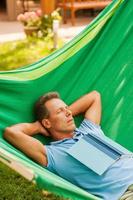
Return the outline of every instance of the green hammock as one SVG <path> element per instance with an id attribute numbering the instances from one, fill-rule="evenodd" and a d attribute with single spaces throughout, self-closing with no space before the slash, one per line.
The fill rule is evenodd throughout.
<path id="1" fill-rule="evenodd" d="M 70 42 L 58 51 L 47 57 L 31 65 L 16 70 L 0 73 L 0 159 L 8 165 L 18 171 L 30 180 L 36 182 L 39 187 L 43 189 L 44 188 L 57 194 L 76 200 L 83 200 L 100 199 L 94 196 L 52 173 L 37 164 L 31 160 L 4 140 L 2 136 L 5 127 L 16 123 L 26 122 L 30 122 L 34 120 L 33 109 L 33 105 L 39 96 L 49 91 L 58 91 L 65 102 L 69 104 L 84 94 L 96 89 L 101 93 L 103 108 L 102 127 L 106 135 L 108 136 L 130 150 L 133 150 L 133 125 L 132 121 L 133 111 L 132 106 L 133 90 L 131 86 L 133 85 L 133 13 L 132 0 L 115 0 L 82 32 Z M 76 121 L 77 125 L 80 123 L 81 119 L 77 117 Z"/>

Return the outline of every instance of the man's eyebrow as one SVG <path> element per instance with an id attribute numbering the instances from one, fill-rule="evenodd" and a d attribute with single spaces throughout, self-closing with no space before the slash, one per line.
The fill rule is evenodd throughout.
<path id="1" fill-rule="evenodd" d="M 61 106 L 57 108 L 56 111 L 57 111 L 63 108 L 62 106 Z"/>
<path id="2" fill-rule="evenodd" d="M 58 108 L 56 109 L 58 110 L 62 108 L 68 108 L 68 105 L 63 105 L 65 106 L 61 106 Z"/>

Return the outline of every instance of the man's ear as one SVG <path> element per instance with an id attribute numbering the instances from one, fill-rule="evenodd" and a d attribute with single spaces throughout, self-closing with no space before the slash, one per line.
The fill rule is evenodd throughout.
<path id="1" fill-rule="evenodd" d="M 51 124 L 49 120 L 47 119 L 43 119 L 42 122 L 43 126 L 47 129 L 51 128 Z"/>

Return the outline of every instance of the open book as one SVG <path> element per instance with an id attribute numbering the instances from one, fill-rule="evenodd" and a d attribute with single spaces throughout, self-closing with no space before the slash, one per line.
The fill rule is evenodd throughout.
<path id="1" fill-rule="evenodd" d="M 73 157 L 92 170 L 96 173 L 100 175 L 101 175 L 117 160 L 123 155 L 126 154 L 130 154 L 131 152 L 117 143 L 110 139 L 104 135 L 100 137 L 100 136 L 88 133 L 82 137 L 68 150 L 67 149 L 68 154 L 69 154 Z"/>

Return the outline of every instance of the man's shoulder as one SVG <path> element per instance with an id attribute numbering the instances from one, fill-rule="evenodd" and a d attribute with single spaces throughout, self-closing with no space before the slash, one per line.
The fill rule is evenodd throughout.
<path id="1" fill-rule="evenodd" d="M 104 134 L 102 130 L 100 125 L 96 124 L 93 122 L 85 118 L 84 118 L 80 125 L 78 129 L 78 131 L 84 133 L 82 134 L 87 134 L 88 132 L 91 133 L 100 135 L 104 135 Z"/>
<path id="2" fill-rule="evenodd" d="M 96 124 L 95 124 L 89 120 L 85 118 L 84 118 L 81 123 L 79 127 L 78 128 L 79 130 L 83 128 L 88 128 L 92 126 L 96 126 Z"/>

